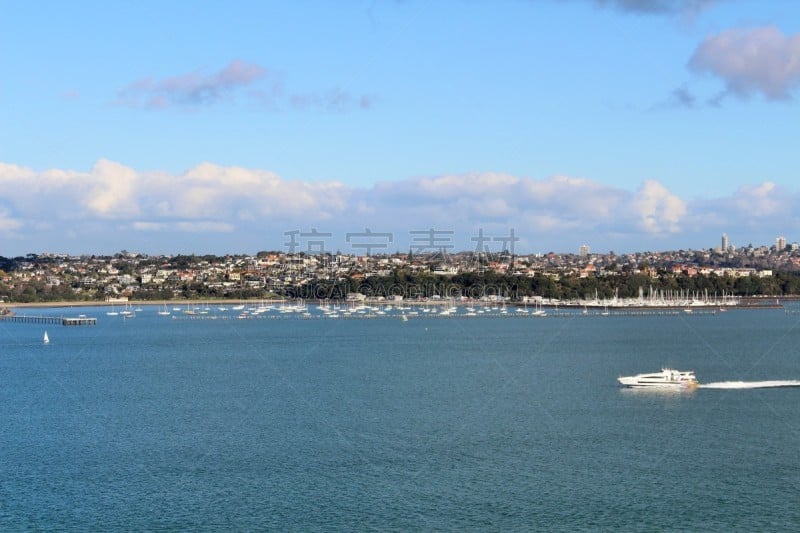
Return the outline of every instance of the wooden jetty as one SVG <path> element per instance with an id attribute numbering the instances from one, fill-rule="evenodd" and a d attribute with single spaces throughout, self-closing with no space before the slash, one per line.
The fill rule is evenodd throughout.
<path id="1" fill-rule="evenodd" d="M 53 325 L 73 326 L 96 325 L 98 319 L 90 317 L 62 317 L 38 315 L 39 316 L 9 314 L 7 315 L 0 315 L 0 321 L 19 323 L 27 323 Z"/>

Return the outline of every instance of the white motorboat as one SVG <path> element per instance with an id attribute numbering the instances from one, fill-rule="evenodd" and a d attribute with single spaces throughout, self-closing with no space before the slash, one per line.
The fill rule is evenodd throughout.
<path id="1" fill-rule="evenodd" d="M 685 388 L 692 388 L 697 386 L 698 382 L 693 371 L 680 371 L 668 368 L 662 368 L 661 372 L 656 373 L 640 374 L 634 376 L 622 377 L 618 378 L 619 383 L 627 387 L 642 388 L 656 388 L 660 387 Z"/>

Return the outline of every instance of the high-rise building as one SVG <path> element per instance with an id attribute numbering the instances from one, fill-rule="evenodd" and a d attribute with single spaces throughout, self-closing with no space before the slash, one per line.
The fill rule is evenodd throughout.
<path id="1" fill-rule="evenodd" d="M 785 237 L 784 236 L 781 236 L 777 237 L 775 243 L 776 241 L 775 247 L 776 245 L 776 251 L 780 252 L 786 249 L 787 242 Z"/>
<path id="2" fill-rule="evenodd" d="M 724 253 L 728 251 L 729 245 L 728 238 L 727 234 L 723 233 L 721 239 L 721 251 Z"/>
<path id="3" fill-rule="evenodd" d="M 590 246 L 585 244 L 580 246 L 579 251 L 579 256 L 584 257 L 588 256 L 590 253 Z"/>

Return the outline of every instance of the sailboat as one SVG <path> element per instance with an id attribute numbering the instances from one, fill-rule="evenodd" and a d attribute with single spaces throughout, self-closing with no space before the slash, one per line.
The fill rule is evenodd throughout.
<path id="1" fill-rule="evenodd" d="M 49 344 L 50 341 L 49 338 L 47 331 L 45 331 L 43 337 L 43 344 Z"/>

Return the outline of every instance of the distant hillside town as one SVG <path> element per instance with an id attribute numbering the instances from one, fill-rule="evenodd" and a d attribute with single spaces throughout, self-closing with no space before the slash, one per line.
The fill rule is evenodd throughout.
<path id="1" fill-rule="evenodd" d="M 800 295 L 800 248 L 780 237 L 773 246 L 730 247 L 724 235 L 720 246 L 712 249 L 620 254 L 593 254 L 586 244 L 575 254 L 514 255 L 507 251 L 498 253 L 400 253 L 362 256 L 337 253 L 293 253 L 266 251 L 251 255 L 190 255 L 154 256 L 123 251 L 111 256 L 75 256 L 47 253 L 11 258 L 0 257 L 0 302 L 13 303 L 71 301 L 90 301 L 204 299 L 259 299 L 275 298 L 344 299 L 358 295 L 371 298 L 400 299 L 454 298 L 523 300 L 536 297 L 556 300 L 626 298 L 652 294 L 687 294 L 751 296 Z"/>

